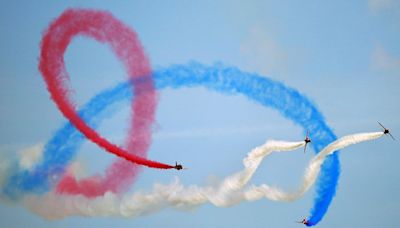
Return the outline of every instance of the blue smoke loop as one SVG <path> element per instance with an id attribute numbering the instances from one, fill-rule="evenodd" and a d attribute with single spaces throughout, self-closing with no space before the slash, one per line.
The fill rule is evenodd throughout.
<path id="1" fill-rule="evenodd" d="M 194 62 L 184 65 L 175 65 L 153 72 L 153 79 L 157 90 L 169 88 L 177 89 L 185 87 L 201 87 L 227 95 L 242 95 L 250 100 L 266 107 L 274 108 L 287 118 L 303 128 L 304 134 L 308 129 L 313 140 L 312 145 L 316 153 L 336 139 L 335 135 L 327 125 L 323 116 L 309 99 L 294 89 L 288 87 L 281 83 L 257 74 L 242 72 L 238 68 L 224 66 L 220 64 L 209 66 Z M 30 171 L 20 169 L 17 164 L 13 165 L 15 172 L 8 179 L 2 190 L 2 194 L 11 199 L 17 199 L 25 193 L 43 194 L 56 185 L 67 166 L 74 158 L 85 137 L 68 122 L 53 135 L 52 139 L 44 146 L 43 161 Z M 334 153 L 324 161 L 316 186 L 316 194 L 308 222 L 308 226 L 316 225 L 323 217 L 327 211 L 332 200 L 335 195 L 340 172 L 338 153 Z M 122 101 L 131 101 L 132 95 L 131 82 L 124 82 L 111 89 L 105 90 L 94 97 L 79 111 L 79 115 L 93 128 L 98 127 L 102 120 L 112 113 Z M 141 83 L 137 81 L 132 83 Z"/>

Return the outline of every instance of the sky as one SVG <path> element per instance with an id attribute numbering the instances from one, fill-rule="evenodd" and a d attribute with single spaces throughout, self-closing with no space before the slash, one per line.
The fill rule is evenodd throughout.
<path id="1" fill-rule="evenodd" d="M 390 128 L 394 136 L 400 138 L 400 121 L 396 118 L 400 110 L 398 99 L 400 92 L 400 2 L 393 0 L 343 1 L 285 1 L 123 1 L 41 1 L 29 2 L 23 1 L 1 2 L 0 13 L 0 154 L 6 159 L 18 156 L 24 148 L 45 143 L 67 121 L 53 103 L 38 69 L 39 46 L 42 34 L 49 24 L 66 9 L 77 7 L 108 11 L 136 32 L 154 69 L 195 61 L 208 65 L 219 63 L 262 75 L 284 83 L 311 99 L 323 114 L 328 124 L 337 136 L 360 132 L 380 131 L 377 120 Z M 297 141 L 305 138 L 302 129 L 272 109 L 263 107 L 240 96 L 227 96 L 199 88 L 186 88 L 176 90 L 168 89 L 160 91 L 152 144 L 149 151 L 149 158 L 172 163 L 178 161 L 190 168 L 184 172 L 144 169 L 130 192 L 150 190 L 154 183 L 170 183 L 177 175 L 184 184 L 204 184 L 215 178 L 220 178 L 240 169 L 243 157 L 254 147 L 269 139 Z M 395 227 L 400 213 L 400 177 L 397 164 L 399 143 L 386 138 L 347 148 L 340 153 L 341 172 L 337 193 L 320 227 Z M 28 226 L 49 227 L 110 227 L 189 227 L 300 227 L 293 222 L 307 216 L 312 205 L 315 190 L 311 189 L 302 199 L 289 203 L 281 203 L 264 200 L 243 203 L 229 208 L 219 208 L 207 203 L 191 213 L 167 209 L 157 213 L 135 218 L 69 217 L 61 220 L 49 221 L 33 213 L 20 204 L 0 202 L 0 227 L 24 227 Z M 122 65 L 107 46 L 85 37 L 78 37 L 72 41 L 64 57 L 77 107 L 82 106 L 96 94 L 126 80 L 127 76 Z M 299 152 L 272 156 L 265 160 L 251 181 L 256 184 L 269 183 L 289 189 L 296 187 L 308 162 L 314 156 L 311 152 L 304 154 Z M 76 159 L 86 174 L 101 172 L 115 158 L 89 142 L 84 142 Z M 123 143 L 129 117 L 129 106 L 122 106 L 115 114 L 102 122 L 99 132 L 114 142 Z"/>

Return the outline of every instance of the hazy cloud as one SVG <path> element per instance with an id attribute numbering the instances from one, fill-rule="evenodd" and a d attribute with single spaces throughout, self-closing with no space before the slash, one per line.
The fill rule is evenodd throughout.
<path id="1" fill-rule="evenodd" d="M 245 58 L 249 60 L 248 65 L 261 73 L 266 74 L 270 74 L 273 72 L 279 72 L 284 71 L 287 65 L 288 60 L 288 56 L 284 49 L 280 46 L 278 42 L 272 38 L 271 34 L 267 34 L 265 31 L 258 27 L 254 27 L 250 32 L 249 35 L 245 38 L 240 47 L 240 52 Z"/>
<path id="2" fill-rule="evenodd" d="M 371 65 L 372 69 L 377 70 L 379 70 L 393 72 L 393 71 L 400 72 L 400 57 L 397 57 L 392 55 L 386 51 L 382 45 L 378 44 L 375 48 L 372 55 Z"/>
<path id="3" fill-rule="evenodd" d="M 386 10 L 392 8 L 394 6 L 395 2 L 395 0 L 369 0 L 368 3 L 369 9 L 376 13 L 382 10 Z"/>

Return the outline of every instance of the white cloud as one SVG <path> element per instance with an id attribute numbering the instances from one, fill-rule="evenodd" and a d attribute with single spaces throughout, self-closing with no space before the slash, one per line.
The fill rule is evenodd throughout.
<path id="1" fill-rule="evenodd" d="M 288 59 L 288 55 L 279 44 L 279 43 L 274 40 L 270 34 L 268 34 L 263 30 L 258 27 L 254 27 L 251 31 L 240 46 L 240 51 L 243 56 L 248 60 L 249 67 L 254 68 L 261 73 L 265 74 L 269 74 L 275 72 L 280 72 L 284 71 L 287 65 Z"/>
<path id="2" fill-rule="evenodd" d="M 372 69 L 376 70 L 380 70 L 390 72 L 395 72 L 393 71 L 399 72 L 400 70 L 400 57 L 396 57 L 387 52 L 382 45 L 378 44 L 376 46 L 372 55 L 371 65 Z"/>

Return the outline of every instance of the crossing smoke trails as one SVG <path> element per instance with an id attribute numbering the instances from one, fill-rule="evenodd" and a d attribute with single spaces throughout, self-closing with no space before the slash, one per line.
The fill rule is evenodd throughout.
<path id="1" fill-rule="evenodd" d="M 318 151 L 336 138 L 325 123 L 322 115 L 308 99 L 295 90 L 287 87 L 283 84 L 256 74 L 245 73 L 234 67 L 226 67 L 222 65 L 206 66 L 193 62 L 185 65 L 175 65 L 168 68 L 157 70 L 153 75 L 156 90 L 168 88 L 196 87 L 201 86 L 213 91 L 228 95 L 243 95 L 250 100 L 266 107 L 274 108 L 287 118 L 306 129 L 310 129 L 310 136 L 313 140 L 314 151 Z M 20 170 L 11 176 L 3 189 L 3 193 L 8 197 L 18 198 L 25 193 L 44 193 L 57 184 L 60 177 L 64 172 L 66 167 L 74 157 L 84 138 L 69 122 L 57 132 L 45 147 L 42 163 L 38 164 L 34 170 L 29 172 Z M 120 100 L 129 101 L 134 97 L 131 88 L 131 82 L 126 82 L 119 85 L 96 96 L 78 113 L 91 127 L 96 128 L 102 119 L 110 115 L 117 109 Z M 339 161 L 336 153 L 326 159 L 322 167 L 317 186 L 322 185 L 329 188 L 317 188 L 316 204 L 325 212 L 335 194 L 339 171 Z M 312 213 L 309 221 L 313 218 Z"/>
<path id="2" fill-rule="evenodd" d="M 150 125 L 154 117 L 154 113 L 156 102 L 156 97 L 152 80 L 146 80 L 138 86 L 134 84 L 133 89 L 136 94 L 135 99 L 132 106 L 132 110 L 135 114 L 140 116 L 133 119 L 132 131 L 139 132 L 138 136 L 130 137 L 134 139 L 128 150 L 139 151 L 143 154 L 135 155 L 111 143 L 101 136 L 93 129 L 85 123 L 81 117 L 77 113 L 73 104 L 70 100 L 68 95 L 69 89 L 65 83 L 69 77 L 65 67 L 63 57 L 65 51 L 73 37 L 80 35 L 91 37 L 100 42 L 108 44 L 116 55 L 124 64 L 131 79 L 138 77 L 148 76 L 152 73 L 149 64 L 135 33 L 130 29 L 114 18 L 110 13 L 86 10 L 67 10 L 56 20 L 51 25 L 44 35 L 41 44 L 41 51 L 39 68 L 46 83 L 49 91 L 53 100 L 66 118 L 83 134 L 90 140 L 106 150 L 107 151 L 134 163 L 154 168 L 168 169 L 174 167 L 169 165 L 145 159 L 143 156 L 150 143 Z M 67 185 L 73 182 L 65 180 Z M 143 131 L 148 131 L 144 135 Z"/>
<path id="3" fill-rule="evenodd" d="M 376 139 L 384 135 L 384 132 L 374 132 L 372 133 L 364 133 L 356 134 L 345 136 L 337 140 L 330 144 L 317 154 L 310 162 L 304 174 L 302 183 L 298 190 L 292 193 L 287 193 L 283 192 L 278 189 L 272 188 L 266 185 L 262 185 L 261 187 L 253 187 L 249 194 L 255 200 L 259 199 L 263 197 L 276 201 L 292 201 L 297 199 L 304 195 L 310 188 L 314 183 L 317 177 L 320 172 L 321 166 L 326 157 L 336 151 L 342 149 L 351 145 L 359 143 Z"/>
<path id="4" fill-rule="evenodd" d="M 232 175 L 227 177 L 219 184 L 215 187 L 209 186 L 203 187 L 195 186 L 184 187 L 177 179 L 169 185 L 156 184 L 152 192 L 146 193 L 137 193 L 120 197 L 112 193 L 107 193 L 103 196 L 90 199 L 80 196 L 62 196 L 52 193 L 39 197 L 29 197 L 24 200 L 33 211 L 49 219 L 58 219 L 68 216 L 80 215 L 83 216 L 112 216 L 133 217 L 153 213 L 166 207 L 172 207 L 183 210 L 190 210 L 205 203 L 209 202 L 218 207 L 225 207 L 234 205 L 244 201 L 252 201 L 264 198 L 276 201 L 292 201 L 302 197 L 307 190 L 313 185 L 319 173 L 324 160 L 329 155 L 335 151 L 357 143 L 376 139 L 382 136 L 383 132 L 375 132 L 371 133 L 364 133 L 349 135 L 341 138 L 330 144 L 311 160 L 304 174 L 302 183 L 297 191 L 291 193 L 282 191 L 278 188 L 269 186 L 265 184 L 258 186 L 253 186 L 245 188 L 262 161 L 274 152 L 293 151 L 304 146 L 304 141 L 298 142 L 268 141 L 263 145 L 252 150 L 243 161 L 244 169 Z M 40 206 L 39 202 L 44 203 L 46 207 Z"/>
<path id="5" fill-rule="evenodd" d="M 136 163 L 158 168 L 172 168 L 172 166 L 145 159 L 147 149 L 151 142 L 150 127 L 153 120 L 156 103 L 155 89 L 191 87 L 201 86 L 213 91 L 229 95 L 242 95 L 261 105 L 275 109 L 288 119 L 301 126 L 305 130 L 310 130 L 314 151 L 319 151 L 337 138 L 325 122 L 323 117 L 311 101 L 297 91 L 287 87 L 282 83 L 254 74 L 243 72 L 233 67 L 226 67 L 221 65 L 207 66 L 196 63 L 172 66 L 155 72 L 150 76 L 151 69 L 134 32 L 107 12 L 77 9 L 69 9 L 53 22 L 45 33 L 41 44 L 40 69 L 53 99 L 62 112 L 71 122 L 58 131 L 45 146 L 42 161 L 29 171 L 22 169 L 16 162 L 7 169 L 8 177 L 3 178 L 2 196 L 13 199 L 20 199 L 31 193 L 36 194 L 44 194 L 55 187 L 56 193 L 51 193 L 54 197 L 79 199 L 83 202 L 92 203 L 103 197 L 118 197 L 133 181 L 138 170 L 131 164 L 119 158 L 106 172 L 105 178 L 90 177 L 79 182 L 66 172 L 67 167 L 71 162 L 84 138 L 80 131 L 89 139 L 108 151 Z M 64 65 L 63 55 L 70 42 L 77 34 L 93 38 L 102 43 L 108 44 L 127 69 L 130 81 L 98 95 L 78 113 L 68 95 L 68 75 Z M 138 141 L 127 141 L 126 147 L 131 153 L 107 141 L 94 130 L 106 116 L 112 113 L 117 101 L 124 100 L 132 101 L 131 107 L 134 117 L 127 137 Z M 326 212 L 335 194 L 339 175 L 339 157 L 335 153 L 324 159 L 317 183 L 316 196 L 309 220 L 310 224 L 317 224 Z M 71 202 L 65 202 L 67 206 Z"/>

